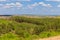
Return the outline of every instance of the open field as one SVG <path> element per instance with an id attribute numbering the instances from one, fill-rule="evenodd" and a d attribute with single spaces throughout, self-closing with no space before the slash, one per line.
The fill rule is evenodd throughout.
<path id="1" fill-rule="evenodd" d="M 0 40 L 36 40 L 34 39 L 41 40 L 48 40 L 46 39 L 51 40 L 49 39 L 54 40 L 54 38 L 59 39 L 60 38 L 59 34 L 60 36 L 60 18 L 55 17 L 57 18 L 55 18 L 51 17 L 53 18 L 49 17 L 45 17 L 43 18 L 39 17 L 41 18 L 35 16 L 35 17 L 30 16 L 32 17 L 28 16 L 30 17 L 26 16 L 11 16 L 4 18 L 5 17 L 1 18 L 0 19 Z M 58 37 L 53 37 L 56 36 Z M 49 37 L 49 38 L 48 39 L 48 37 Z"/>

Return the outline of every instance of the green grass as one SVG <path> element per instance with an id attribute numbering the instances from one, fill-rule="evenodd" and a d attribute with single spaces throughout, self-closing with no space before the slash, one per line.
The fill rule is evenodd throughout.
<path id="1" fill-rule="evenodd" d="M 8 33 L 4 34 L 0 36 L 0 40 L 19 40 L 19 37 L 15 34 L 11 33 Z"/>
<path id="2" fill-rule="evenodd" d="M 53 36 L 60 35 L 60 18 L 30 18 L 24 17 L 14 16 L 16 17 L 12 17 L 9 19 L 0 19 L 0 40 L 9 40 L 7 39 L 12 40 L 35 40 L 37 38 L 44 38 Z"/>
<path id="3" fill-rule="evenodd" d="M 60 34 L 60 32 L 50 31 L 52 32 L 42 32 L 39 36 L 40 38 L 44 38 L 49 37 L 56 36 Z"/>

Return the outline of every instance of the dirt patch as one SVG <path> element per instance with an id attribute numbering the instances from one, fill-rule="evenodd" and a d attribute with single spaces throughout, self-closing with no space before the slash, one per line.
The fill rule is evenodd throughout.
<path id="1" fill-rule="evenodd" d="M 37 40 L 60 40 L 60 36 L 54 36 L 56 37 L 52 37 L 40 39 Z"/>

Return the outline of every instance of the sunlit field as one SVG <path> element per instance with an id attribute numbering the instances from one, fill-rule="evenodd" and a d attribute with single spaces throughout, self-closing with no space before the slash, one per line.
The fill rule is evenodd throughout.
<path id="1" fill-rule="evenodd" d="M 4 18 L 0 18 L 0 40 L 35 40 L 41 38 L 46 38 L 54 36 L 56 36 L 60 35 L 60 18 L 59 18 L 55 17 L 57 18 L 52 17 L 48 17 L 40 18 L 42 17 L 38 18 L 37 17 L 35 18 L 36 17 L 29 18 L 31 17 L 18 16 L 10 16 L 12 17 Z"/>

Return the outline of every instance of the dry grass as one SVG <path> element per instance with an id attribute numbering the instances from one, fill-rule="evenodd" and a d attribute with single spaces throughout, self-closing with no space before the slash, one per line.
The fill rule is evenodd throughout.
<path id="1" fill-rule="evenodd" d="M 60 40 L 60 36 L 55 36 L 53 37 L 46 38 L 40 39 L 37 40 Z"/>

